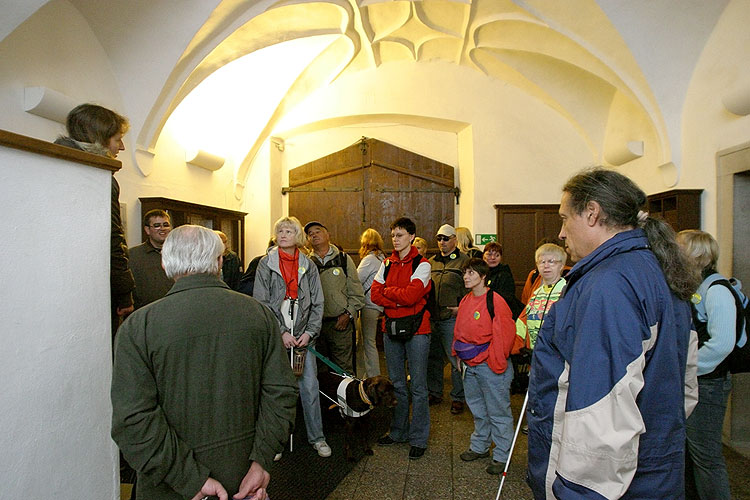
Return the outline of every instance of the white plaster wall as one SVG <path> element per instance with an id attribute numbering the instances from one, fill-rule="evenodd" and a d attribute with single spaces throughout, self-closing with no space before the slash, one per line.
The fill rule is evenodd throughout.
<path id="1" fill-rule="evenodd" d="M 4 0 L 2 5 L 3 15 L 0 19 L 0 41 L 15 29 L 21 23 L 40 7 L 48 0 Z"/>
<path id="2" fill-rule="evenodd" d="M 117 83 L 112 76 L 106 54 L 78 11 L 65 0 L 53 0 L 41 8 L 9 35 L 0 42 L 0 110 L 0 128 L 13 131 L 28 136 L 51 141 L 65 131 L 65 125 L 25 112 L 23 108 L 24 86 L 44 86 L 62 93 L 80 102 L 94 102 L 123 112 L 117 92 Z"/>
<path id="3" fill-rule="evenodd" d="M 109 236 L 110 172 L 11 149 L 0 147 L 0 234 L 0 259 L 7 264 L 0 268 L 0 342 L 3 346 L 3 389 L 0 393 L 0 450 L 0 467 L 3 479 L 2 498 L 119 498 L 117 451 L 110 437 L 111 407 L 109 397 L 111 370 L 111 345 L 109 305 Z"/>
<path id="4" fill-rule="evenodd" d="M 256 157 L 255 164 L 248 174 L 242 196 L 243 202 L 240 210 L 248 213 L 245 222 L 245 242 L 246 246 L 245 265 L 253 258 L 266 252 L 268 240 L 272 235 L 272 228 L 275 221 L 286 213 L 286 199 L 282 199 L 280 192 L 282 187 L 281 174 L 281 162 L 277 155 L 282 155 L 275 147 L 271 149 L 267 142 L 259 151 Z"/>
<path id="5" fill-rule="evenodd" d="M 714 24 L 729 0 L 682 0 L 678 3 L 671 0 L 596 0 L 619 32 L 638 63 L 657 101 L 666 126 L 672 161 L 679 165 L 688 158 L 683 156 L 682 140 L 683 108 L 688 91 L 688 82 L 706 42 L 711 35 Z"/>
<path id="6" fill-rule="evenodd" d="M 93 102 L 112 109 L 129 118 L 138 110 L 124 106 L 120 87 L 142 81 L 146 73 L 139 71 L 124 77 L 116 77 L 110 57 L 81 13 L 68 0 L 51 0 L 0 42 L 0 118 L 0 128 L 48 141 L 65 132 L 64 125 L 23 111 L 23 90 L 25 86 L 46 86 L 81 102 Z M 234 184 L 233 177 L 234 164 L 230 161 L 220 171 L 213 173 L 185 163 L 183 150 L 173 140 L 167 129 L 156 146 L 153 173 L 147 177 L 142 174 L 133 160 L 132 151 L 135 146 L 136 126 L 124 138 L 126 150 L 119 155 L 124 167 L 116 175 L 121 187 L 120 201 L 125 204 L 126 234 L 130 247 L 139 244 L 141 238 L 139 197 L 160 196 L 240 211 L 240 202 L 233 195 Z"/>
<path id="7" fill-rule="evenodd" d="M 722 105 L 722 98 L 728 93 L 742 86 L 750 93 L 750 47 L 750 3 L 746 0 L 732 0 L 722 15 L 699 60 L 689 86 L 683 114 L 683 127 L 684 171 L 678 188 L 702 188 L 706 190 L 703 197 L 703 229 L 715 235 L 717 226 L 716 152 L 750 141 L 750 116 L 741 117 L 728 112 Z"/>

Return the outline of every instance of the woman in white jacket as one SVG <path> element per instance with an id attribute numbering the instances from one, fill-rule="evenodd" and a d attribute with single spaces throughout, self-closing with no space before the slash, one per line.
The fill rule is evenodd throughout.
<path id="1" fill-rule="evenodd" d="M 361 234 L 361 246 L 359 252 L 361 260 L 357 270 L 359 278 L 365 292 L 365 306 L 360 313 L 360 333 L 361 337 L 357 347 L 357 353 L 358 361 L 364 358 L 365 378 L 380 375 L 379 355 L 376 344 L 376 338 L 378 318 L 382 313 L 384 307 L 376 305 L 372 302 L 370 293 L 373 280 L 385 258 L 385 254 L 383 249 L 384 243 L 380 234 L 374 228 L 369 228 Z"/>

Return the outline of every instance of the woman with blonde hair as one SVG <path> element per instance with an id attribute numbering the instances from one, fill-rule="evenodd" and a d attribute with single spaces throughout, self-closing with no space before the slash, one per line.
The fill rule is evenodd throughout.
<path id="1" fill-rule="evenodd" d="M 686 472 L 685 476 L 686 498 L 726 500 L 731 499 L 726 465 L 722 452 L 722 429 L 726 407 L 731 387 L 731 376 L 728 369 L 727 357 L 733 350 L 736 340 L 737 310 L 734 295 L 727 285 L 726 278 L 716 271 L 719 252 L 718 243 L 710 234 L 699 230 L 686 230 L 678 233 L 677 240 L 696 276 L 702 281 L 691 300 L 695 328 L 698 333 L 698 404 L 686 423 Z"/>
<path id="2" fill-rule="evenodd" d="M 374 228 L 369 228 L 362 233 L 360 240 L 361 244 L 359 254 L 361 260 L 357 270 L 359 278 L 362 284 L 365 296 L 365 306 L 360 312 L 360 338 L 357 348 L 357 359 L 364 359 L 365 378 L 380 375 L 380 369 L 379 356 L 376 343 L 377 325 L 378 319 L 382 313 L 383 307 L 373 303 L 371 299 L 371 289 L 373 280 L 385 258 L 385 254 L 383 249 L 384 243 L 380 234 Z"/>
<path id="3" fill-rule="evenodd" d="M 552 306 L 560 297 L 567 281 L 562 276 L 562 270 L 567 258 L 564 248 L 552 243 L 548 243 L 540 246 L 535 253 L 535 259 L 538 271 L 542 279 L 542 285 L 532 292 L 531 296 L 523 311 L 516 322 L 516 333 L 524 342 L 527 348 L 533 349 L 540 329 L 546 315 Z"/>
<path id="4" fill-rule="evenodd" d="M 482 258 L 482 253 L 473 243 L 473 237 L 471 231 L 465 227 L 455 227 L 457 242 L 457 246 L 462 253 L 466 254 L 470 258 Z"/>
<path id="5" fill-rule="evenodd" d="M 423 238 L 419 237 L 415 237 L 412 244 L 416 247 L 420 255 L 427 258 L 428 245 L 427 241 Z"/>
<path id="6" fill-rule="evenodd" d="M 304 349 L 314 343 L 321 330 L 324 298 L 317 267 L 301 250 L 306 240 L 301 224 L 296 217 L 283 217 L 275 222 L 273 240 L 276 244 L 258 264 L 253 293 L 254 298 L 271 310 L 278 320 L 282 334 L 282 341 L 286 349 Z M 299 390 L 308 439 L 320 457 L 330 457 L 331 450 L 324 437 L 318 385 L 316 359 L 313 355 L 305 357 L 301 375 L 298 379 Z"/>

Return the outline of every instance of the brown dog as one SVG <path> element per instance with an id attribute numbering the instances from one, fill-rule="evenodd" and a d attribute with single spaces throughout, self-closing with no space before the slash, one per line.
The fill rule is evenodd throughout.
<path id="1" fill-rule="evenodd" d="M 369 411 L 375 407 L 395 407 L 397 403 L 392 382 L 386 376 L 376 376 L 360 381 L 349 379 L 343 385 L 344 378 L 326 371 L 318 374 L 320 391 L 340 403 L 339 410 L 344 420 L 346 433 L 344 444 L 344 453 L 347 460 L 354 461 L 352 450 L 352 444 L 355 438 L 355 425 L 358 429 L 357 436 L 363 446 L 365 455 L 373 455 L 369 437 Z"/>

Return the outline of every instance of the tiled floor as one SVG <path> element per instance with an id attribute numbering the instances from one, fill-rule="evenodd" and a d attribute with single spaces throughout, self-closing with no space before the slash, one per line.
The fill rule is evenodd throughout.
<path id="1" fill-rule="evenodd" d="M 385 447 L 375 445 L 373 456 L 363 458 L 327 500 L 467 500 L 494 500 L 498 494 L 499 478 L 486 473 L 484 469 L 491 459 L 487 458 L 466 463 L 460 460 L 459 454 L 468 448 L 470 434 L 473 430 L 473 420 L 468 407 L 461 415 L 451 415 L 450 410 L 450 398 L 446 396 L 450 388 L 449 371 L 447 366 L 443 403 L 430 407 L 431 417 L 431 428 L 427 451 L 420 460 L 413 461 L 406 458 L 410 447 L 406 444 L 398 444 Z M 506 500 L 532 500 L 533 496 L 525 481 L 527 438 L 523 433 L 519 433 L 506 478 L 500 498 Z M 725 447 L 724 452 L 730 479 L 733 500 L 750 500 L 750 458 Z M 523 402 L 523 395 L 512 395 L 511 402 L 516 424 Z M 381 356 L 381 368 L 385 374 L 385 363 Z"/>
<path id="2" fill-rule="evenodd" d="M 451 415 L 449 398 L 438 405 L 430 407 L 431 415 L 431 428 L 427 451 L 420 460 L 408 460 L 409 445 L 397 444 L 385 447 L 375 446 L 373 456 L 363 458 L 333 493 L 329 496 L 328 500 L 415 499 L 447 500 L 454 499 L 495 499 L 498 490 L 499 477 L 490 475 L 484 471 L 492 458 L 479 459 L 472 462 L 462 462 L 458 455 L 467 449 L 469 437 L 473 429 L 473 420 L 468 408 L 460 415 Z M 526 437 L 520 433 L 503 488 L 502 499 L 524 500 L 533 498 L 524 480 L 525 473 Z M 523 395 L 516 395 L 512 397 L 514 416 L 518 416 L 523 400 Z"/>

